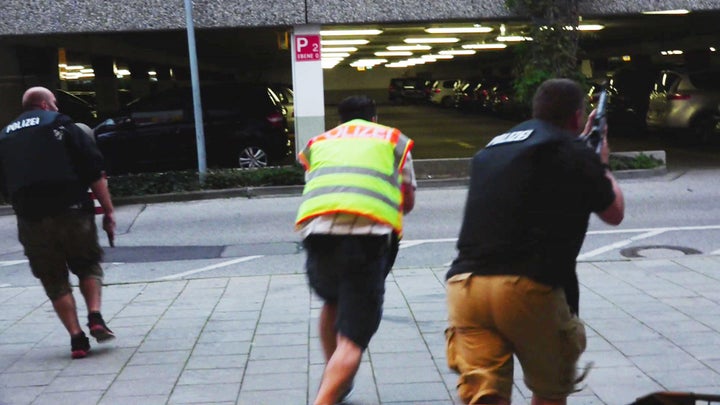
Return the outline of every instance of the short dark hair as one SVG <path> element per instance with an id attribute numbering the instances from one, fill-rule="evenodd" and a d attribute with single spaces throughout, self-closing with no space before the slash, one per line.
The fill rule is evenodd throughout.
<path id="1" fill-rule="evenodd" d="M 585 109 L 586 96 L 582 88 L 576 81 L 566 78 L 548 79 L 539 86 L 533 98 L 533 118 L 549 122 L 560 127 L 564 127 L 569 119 L 571 119 L 579 109 Z"/>
<path id="2" fill-rule="evenodd" d="M 372 121 L 377 114 L 377 108 L 374 100 L 366 96 L 360 95 L 350 96 L 341 101 L 338 106 L 338 111 L 341 122 L 346 122 L 355 119 L 362 119 L 368 121 Z"/>

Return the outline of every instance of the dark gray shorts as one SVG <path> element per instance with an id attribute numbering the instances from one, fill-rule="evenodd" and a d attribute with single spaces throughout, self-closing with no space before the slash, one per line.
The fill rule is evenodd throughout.
<path id="1" fill-rule="evenodd" d="M 93 212 L 70 210 L 62 214 L 38 220 L 17 219 L 19 241 L 23 245 L 25 254 L 29 260 L 33 275 L 41 281 L 48 297 L 54 300 L 72 291 L 69 279 L 69 270 L 80 279 L 91 277 L 102 281 L 103 273 L 100 263 L 103 252 L 98 241 L 97 229 Z"/>
<path id="2" fill-rule="evenodd" d="M 381 321 L 385 287 L 385 279 L 392 265 L 394 251 L 391 247 L 389 236 L 355 235 L 309 235 L 304 241 L 304 247 L 307 252 L 307 260 L 306 267 L 310 286 L 326 302 L 336 304 L 338 309 L 336 324 L 337 331 L 365 350 Z"/>

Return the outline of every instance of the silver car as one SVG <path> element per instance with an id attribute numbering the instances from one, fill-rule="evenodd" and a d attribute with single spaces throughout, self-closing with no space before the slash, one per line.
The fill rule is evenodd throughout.
<path id="1" fill-rule="evenodd" d="M 720 133 L 720 69 L 709 69 L 700 71 L 687 72 L 678 70 L 664 70 L 660 71 L 649 95 L 649 103 L 646 121 L 649 130 L 664 131 L 671 130 L 688 134 L 696 141 L 705 142 Z"/>

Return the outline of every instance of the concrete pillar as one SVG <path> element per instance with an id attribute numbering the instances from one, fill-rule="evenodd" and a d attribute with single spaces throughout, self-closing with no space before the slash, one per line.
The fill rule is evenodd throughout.
<path id="1" fill-rule="evenodd" d="M 293 28 L 292 39 L 291 61 L 294 96 L 295 124 L 295 146 L 296 152 L 302 150 L 311 138 L 325 131 L 325 113 L 323 73 L 320 58 L 320 25 L 298 25 Z"/>
<path id="2" fill-rule="evenodd" d="M 99 121 L 115 116 L 119 110 L 118 91 L 118 81 L 113 69 L 114 65 L 113 58 L 108 56 L 93 56 L 91 61 L 95 76 L 94 80 L 96 99 L 96 107 Z"/>
<path id="3" fill-rule="evenodd" d="M 149 68 L 149 64 L 142 61 L 133 61 L 129 63 L 129 69 L 131 74 L 130 89 L 133 98 L 136 98 L 146 96 L 151 93 L 151 82 L 148 74 Z"/>
<path id="4" fill-rule="evenodd" d="M 0 127 L 4 127 L 7 123 L 16 117 L 21 111 L 21 100 L 25 88 L 15 48 L 13 47 L 0 46 L 0 77 L 0 94 L 3 94 L 0 98 Z"/>

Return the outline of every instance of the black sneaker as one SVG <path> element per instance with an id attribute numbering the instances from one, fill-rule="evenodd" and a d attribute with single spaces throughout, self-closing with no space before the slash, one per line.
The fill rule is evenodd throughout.
<path id="1" fill-rule="evenodd" d="M 103 319 L 101 314 L 97 312 L 88 314 L 88 326 L 90 330 L 90 334 L 96 339 L 98 343 L 102 343 L 114 339 L 115 337 L 114 333 L 108 328 Z"/>
<path id="2" fill-rule="evenodd" d="M 78 359 L 83 358 L 87 356 L 90 350 L 89 340 L 83 331 L 77 335 L 71 336 L 71 357 L 74 359 Z"/>

